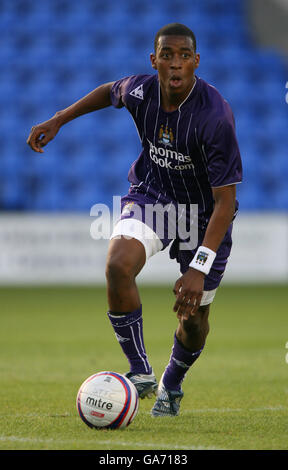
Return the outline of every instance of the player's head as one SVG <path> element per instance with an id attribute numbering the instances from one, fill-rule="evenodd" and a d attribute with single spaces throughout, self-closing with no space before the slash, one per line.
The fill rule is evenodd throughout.
<path id="1" fill-rule="evenodd" d="M 155 51 L 150 56 L 152 66 L 158 73 L 161 89 L 165 89 L 168 94 L 178 95 L 179 97 L 184 96 L 191 88 L 194 82 L 194 73 L 199 64 L 200 56 L 196 51 L 196 39 L 194 34 L 189 28 L 184 25 L 176 23 L 172 23 L 165 26 L 160 29 L 155 36 L 154 47 Z"/>
<path id="2" fill-rule="evenodd" d="M 184 25 L 179 23 L 171 23 L 164 26 L 156 33 L 154 41 L 154 53 L 156 54 L 158 46 L 158 42 L 159 40 L 162 36 L 179 36 L 190 37 L 192 41 L 194 49 L 195 54 L 196 52 L 196 39 L 195 35 L 191 29 Z"/>

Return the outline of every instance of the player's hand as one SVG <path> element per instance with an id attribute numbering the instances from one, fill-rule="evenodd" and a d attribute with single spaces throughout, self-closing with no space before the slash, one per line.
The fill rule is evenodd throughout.
<path id="1" fill-rule="evenodd" d="M 36 152 L 40 153 L 44 153 L 43 148 L 50 141 L 55 137 L 59 130 L 60 126 L 58 121 L 56 117 L 52 117 L 52 118 L 44 122 L 32 127 L 30 134 L 27 140 L 27 144 Z"/>
<path id="2" fill-rule="evenodd" d="M 180 318 L 188 319 L 190 315 L 195 315 L 200 306 L 201 299 L 203 295 L 204 285 L 204 281 L 205 275 L 201 272 L 190 267 L 187 272 L 178 279 L 175 284 L 173 291 L 176 297 L 176 301 L 174 305 L 173 310 L 177 313 L 177 317 Z"/>

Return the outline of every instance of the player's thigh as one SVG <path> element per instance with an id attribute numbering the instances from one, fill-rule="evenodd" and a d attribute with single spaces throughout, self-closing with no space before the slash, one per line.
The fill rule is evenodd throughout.
<path id="1" fill-rule="evenodd" d="M 108 278 L 115 275 L 128 276 L 137 276 L 145 264 L 146 258 L 145 248 L 141 242 L 134 238 L 129 238 L 125 236 L 120 236 L 111 239 L 109 243 L 106 264 L 106 274 Z"/>

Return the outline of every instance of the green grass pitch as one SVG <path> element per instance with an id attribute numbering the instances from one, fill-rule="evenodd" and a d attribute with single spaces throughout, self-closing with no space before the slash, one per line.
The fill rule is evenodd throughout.
<path id="1" fill-rule="evenodd" d="M 181 406 L 181 415 L 176 418 L 153 419 L 149 414 L 154 400 L 141 400 L 138 415 L 131 425 L 123 430 L 91 430 L 79 418 L 76 408 L 76 394 L 82 382 L 91 374 L 102 370 L 127 371 L 128 364 L 116 340 L 106 314 L 106 295 L 104 287 L 75 287 L 1 288 L 0 368 L 1 384 L 1 409 L 0 450 L 15 450 L 135 450 L 236 449 L 272 450 L 288 448 L 287 406 L 288 390 L 288 348 L 287 307 L 288 285 L 242 286 L 223 285 L 218 292 L 211 311 L 210 321 L 211 329 L 204 351 L 187 375 L 183 384 L 184 396 Z M 172 309 L 174 298 L 171 287 L 140 287 L 144 317 L 144 331 L 147 351 L 158 380 L 170 356 L 174 331 L 178 322 Z"/>

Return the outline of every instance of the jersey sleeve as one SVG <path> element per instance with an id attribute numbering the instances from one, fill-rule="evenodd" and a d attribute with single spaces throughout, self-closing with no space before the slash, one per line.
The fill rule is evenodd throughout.
<path id="1" fill-rule="evenodd" d="M 126 93 L 127 87 L 129 87 L 129 82 L 131 81 L 131 77 L 126 77 L 114 82 L 111 89 L 111 93 L 110 91 L 112 105 L 116 108 L 121 108 L 125 106 L 125 104 L 123 100 Z"/>
<path id="2" fill-rule="evenodd" d="M 236 135 L 233 116 L 227 116 L 226 114 L 215 120 L 213 126 L 207 126 L 206 132 L 206 136 L 204 143 L 205 154 L 207 161 L 208 174 L 211 187 L 219 187 L 239 183 L 242 181 L 242 166 L 241 157 L 237 140 Z"/>
<path id="3" fill-rule="evenodd" d="M 145 98 L 144 95 L 149 89 L 153 80 L 153 76 L 149 75 L 131 75 L 133 76 L 126 77 L 114 82 L 112 86 L 110 94 L 111 98 L 111 102 L 114 107 L 119 108 L 126 107 L 133 115 L 133 110 L 143 102 Z"/>

